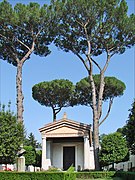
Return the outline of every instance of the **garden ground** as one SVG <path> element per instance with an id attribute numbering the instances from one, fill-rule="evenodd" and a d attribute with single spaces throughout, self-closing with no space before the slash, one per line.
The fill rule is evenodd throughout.
<path id="1" fill-rule="evenodd" d="M 104 178 L 92 179 L 95 180 L 123 180 L 120 178 L 117 177 L 113 178 Z M 78 178 L 75 180 L 83 180 L 79 178 Z M 93 180 L 91 179 L 83 179 L 86 180 Z"/>

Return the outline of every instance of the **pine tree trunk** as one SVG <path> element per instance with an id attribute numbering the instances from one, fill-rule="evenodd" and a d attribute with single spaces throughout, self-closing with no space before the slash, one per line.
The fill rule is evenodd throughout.
<path id="1" fill-rule="evenodd" d="M 96 89 L 92 73 L 90 72 L 89 74 L 90 82 L 92 89 L 92 98 L 93 114 L 93 137 L 94 151 L 95 167 L 96 170 L 100 170 L 99 157 L 99 122 L 100 116 L 102 112 L 102 98 L 104 87 L 104 77 L 101 73 L 101 79 L 99 80 L 101 80 L 99 92 L 98 98 L 96 94 Z"/>
<path id="2" fill-rule="evenodd" d="M 94 115 L 93 124 L 93 135 L 94 143 L 93 141 L 94 145 L 93 143 L 94 147 L 94 154 L 95 164 L 95 168 L 96 170 L 100 170 L 99 159 L 99 126 L 98 119 L 97 115 Z"/>
<path id="3" fill-rule="evenodd" d="M 56 120 L 56 114 L 54 112 L 53 117 L 53 122 L 57 121 Z"/>
<path id="4" fill-rule="evenodd" d="M 53 122 L 57 121 L 56 120 L 56 113 L 54 108 L 52 108 L 53 110 Z"/>
<path id="5" fill-rule="evenodd" d="M 22 68 L 23 64 L 21 61 L 17 63 L 17 68 L 16 83 L 17 97 L 17 120 L 18 122 L 22 122 L 23 124 L 23 110 L 24 112 L 23 103 L 23 99 L 24 99 L 22 91 Z"/>

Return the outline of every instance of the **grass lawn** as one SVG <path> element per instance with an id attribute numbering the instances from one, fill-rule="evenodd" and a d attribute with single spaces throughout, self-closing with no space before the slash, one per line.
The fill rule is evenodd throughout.
<path id="1" fill-rule="evenodd" d="M 95 180 L 123 180 L 120 178 L 114 177 L 116 178 L 106 178 L 102 179 L 104 178 L 92 179 Z M 93 180 L 91 179 L 83 179 L 85 180 Z M 82 179 L 78 179 L 78 178 L 75 180 L 82 180 Z"/>

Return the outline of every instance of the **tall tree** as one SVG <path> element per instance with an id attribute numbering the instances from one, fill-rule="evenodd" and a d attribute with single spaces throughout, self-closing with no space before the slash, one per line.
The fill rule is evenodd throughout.
<path id="1" fill-rule="evenodd" d="M 42 157 L 42 150 L 36 150 L 36 159 L 35 166 L 40 167 L 41 167 Z"/>
<path id="2" fill-rule="evenodd" d="M 102 118 L 99 122 L 99 126 L 106 120 L 110 113 L 114 98 L 119 96 L 123 95 L 123 93 L 126 87 L 124 83 L 116 78 L 114 77 L 108 77 L 106 75 L 104 79 L 105 83 L 104 90 L 102 100 L 105 102 L 109 101 L 108 102 L 108 109 L 106 113 L 105 117 Z M 79 81 L 76 85 L 75 92 L 76 90 L 76 100 L 73 101 L 73 103 L 78 104 L 85 105 L 92 108 L 93 107 L 92 102 L 92 90 L 91 85 L 89 81 L 89 77 L 86 77 Z M 94 83 L 95 81 L 96 91 L 96 98 L 98 97 L 100 85 L 100 75 L 93 75 Z"/>
<path id="3" fill-rule="evenodd" d="M 132 108 L 129 110 L 130 112 L 126 125 L 125 124 L 123 132 L 126 136 L 126 138 L 129 149 L 130 149 L 131 153 L 135 155 L 135 99 L 134 102 L 132 104 Z"/>
<path id="4" fill-rule="evenodd" d="M 99 148 L 99 121 L 101 117 L 102 113 L 102 105 L 103 95 L 105 83 L 104 79 L 104 75 L 107 69 L 111 59 L 115 54 L 121 54 L 125 52 L 126 48 L 132 47 L 135 43 L 135 24 L 134 26 L 135 18 L 135 14 L 127 15 L 128 8 L 125 0 L 101 0 L 103 1 L 95 0 L 57 0 L 52 2 L 53 6 L 55 6 L 56 11 L 59 11 L 60 18 L 58 35 L 55 41 L 56 46 L 65 51 L 68 52 L 70 51 L 74 53 L 83 64 L 85 68 L 88 73 L 91 86 L 92 90 L 92 98 L 93 120 L 93 129 L 94 145 L 94 149 L 95 161 L 96 169 L 99 169 L 99 160 L 98 156 Z M 99 72 L 100 77 L 99 94 L 96 94 L 96 85 L 94 79 L 93 72 L 95 66 Z M 104 58 L 104 63 L 100 61 Z M 103 55 L 102 59 L 100 55 Z"/>
<path id="5" fill-rule="evenodd" d="M 17 118 L 19 122 L 23 122 L 23 110 L 24 112 L 23 104 L 22 81 L 22 71 L 23 65 L 30 57 L 32 53 L 42 56 L 46 56 L 51 53 L 50 52 L 49 48 L 48 50 L 48 46 L 52 41 L 54 36 L 55 28 L 57 26 L 54 26 L 55 22 L 54 18 L 55 14 L 53 13 L 52 6 L 48 7 L 47 5 L 43 5 L 42 7 L 37 3 L 32 3 L 32 2 L 27 5 L 19 3 L 17 4 L 13 7 L 12 6 L 8 1 L 4 0 L 4 1 L 0 3 L 0 59 L 4 60 L 13 65 L 17 67 L 16 83 L 17 95 Z"/>
<path id="6" fill-rule="evenodd" d="M 53 112 L 53 121 L 56 121 L 56 116 L 64 106 L 65 107 L 71 106 L 72 99 L 74 94 L 74 86 L 72 82 L 68 80 L 61 79 L 57 79 L 55 80 L 42 82 L 33 86 L 32 90 L 32 94 L 33 98 L 37 101 L 42 105 L 44 105 L 52 108 Z"/>
<path id="7" fill-rule="evenodd" d="M 10 105 L 9 103 L 9 108 L 6 110 L 4 105 L 0 106 L 0 164 L 4 164 L 13 163 L 15 162 L 15 159 L 17 155 L 18 150 L 20 149 L 20 145 L 21 145 L 24 139 L 24 129 L 22 123 L 18 122 L 16 116 L 13 112 L 12 113 L 10 109 Z"/>
<path id="8" fill-rule="evenodd" d="M 120 162 L 125 161 L 127 160 L 129 155 L 127 145 L 126 140 L 122 135 L 121 133 L 115 132 L 116 133 L 109 134 L 104 136 L 101 143 L 100 160 L 101 166 L 103 166 L 110 165 L 110 164 L 114 165 L 114 163 L 116 163 Z"/>
<path id="9" fill-rule="evenodd" d="M 37 139 L 36 141 L 35 137 L 33 133 L 30 133 L 28 137 L 28 138 L 25 139 L 25 141 L 24 145 L 27 146 L 31 146 L 35 149 L 37 146 Z"/>
<path id="10" fill-rule="evenodd" d="M 27 166 L 31 165 L 35 165 L 36 161 L 36 153 L 32 146 L 24 146 L 24 148 L 26 151 L 24 155 L 25 157 L 25 163 Z"/>
<path id="11" fill-rule="evenodd" d="M 26 137 L 24 143 L 24 148 L 26 151 L 24 155 L 25 155 L 26 160 L 26 164 L 27 166 L 32 164 L 33 165 L 40 167 L 41 167 L 41 157 L 42 153 L 41 148 L 41 146 L 42 148 L 41 143 L 37 142 L 33 133 L 30 133 L 27 139 Z"/>

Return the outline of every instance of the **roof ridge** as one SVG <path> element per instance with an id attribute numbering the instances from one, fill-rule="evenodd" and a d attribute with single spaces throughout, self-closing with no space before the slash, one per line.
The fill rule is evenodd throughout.
<path id="1" fill-rule="evenodd" d="M 54 122 L 46 124 L 45 126 L 39 129 L 39 131 L 43 131 L 41 130 L 51 128 L 55 127 L 55 128 L 60 125 L 64 123 L 64 122 L 69 124 L 69 126 L 76 126 L 76 127 L 80 126 L 81 127 L 82 125 L 82 128 L 86 128 L 90 129 L 91 127 L 91 125 L 89 124 L 87 124 L 79 122 L 69 119 L 65 118 L 67 119 L 62 119 L 64 118 L 60 119 Z"/>

